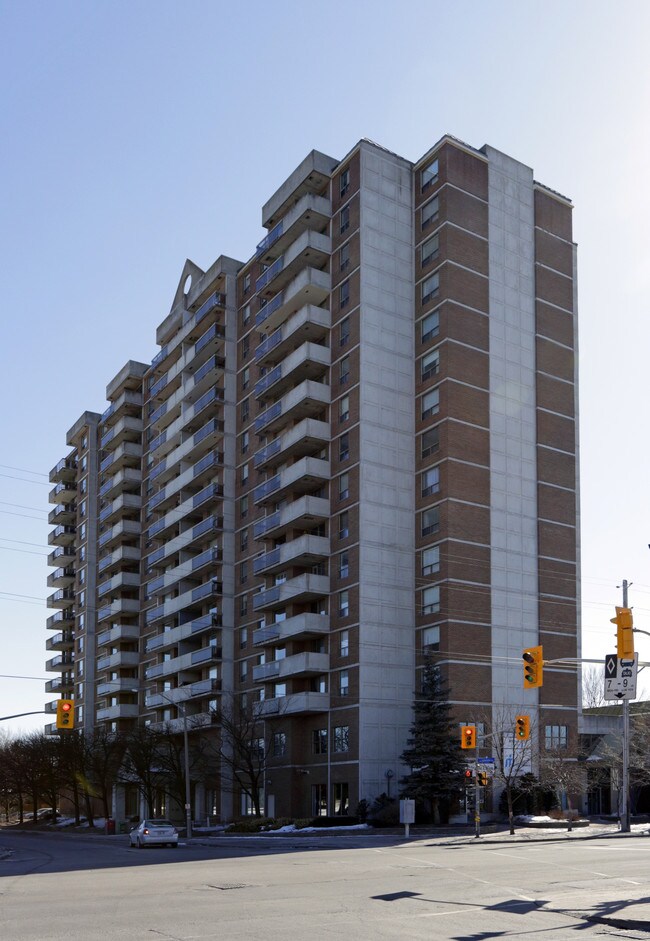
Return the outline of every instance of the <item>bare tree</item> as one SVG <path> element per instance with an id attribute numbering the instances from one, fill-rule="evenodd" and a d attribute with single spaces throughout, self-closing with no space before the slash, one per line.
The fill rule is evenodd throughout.
<path id="1" fill-rule="evenodd" d="M 556 747 L 545 750 L 541 756 L 540 770 L 542 783 L 555 792 L 558 798 L 558 802 L 562 807 L 562 797 L 566 796 L 567 806 L 568 831 L 572 831 L 572 820 L 573 814 L 572 799 L 584 791 L 586 779 L 585 765 L 582 754 L 577 747 L 570 744 L 566 747 Z"/>
<path id="2" fill-rule="evenodd" d="M 249 797 L 253 807 L 255 816 L 262 817 L 260 794 L 263 787 L 265 767 L 270 748 L 271 736 L 266 737 L 266 724 L 259 716 L 254 703 L 243 703 L 239 697 L 222 698 L 220 711 L 214 713 L 213 718 L 220 731 L 218 746 L 219 756 L 230 773 L 233 789 L 241 791 Z"/>
<path id="3" fill-rule="evenodd" d="M 596 665 L 584 665 L 582 668 L 582 704 L 584 708 L 595 708 L 605 705 L 605 688 L 604 668 Z"/>
<path id="4" fill-rule="evenodd" d="M 536 727 L 533 721 L 528 723 L 529 738 L 525 739 L 518 738 L 516 726 L 516 716 L 524 713 L 524 709 L 518 710 L 514 707 L 499 704 L 495 704 L 491 711 L 487 710 L 478 716 L 478 721 L 482 722 L 491 735 L 491 750 L 495 759 L 494 770 L 494 780 L 503 785 L 507 803 L 510 833 L 515 834 L 514 819 L 514 792 L 521 789 L 531 780 L 529 776 L 532 769 L 532 743 L 536 735 Z"/>

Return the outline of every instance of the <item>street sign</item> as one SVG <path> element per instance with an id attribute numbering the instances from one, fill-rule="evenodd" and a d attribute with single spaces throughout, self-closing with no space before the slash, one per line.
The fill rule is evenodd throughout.
<path id="1" fill-rule="evenodd" d="M 635 655 L 633 659 L 626 659 L 618 658 L 615 653 L 605 657 L 604 690 L 604 700 L 632 700 L 636 698 L 636 691 L 638 655 Z"/>
<path id="2" fill-rule="evenodd" d="M 496 762 L 495 761 L 494 757 L 480 757 L 476 759 L 478 764 L 493 764 Z"/>

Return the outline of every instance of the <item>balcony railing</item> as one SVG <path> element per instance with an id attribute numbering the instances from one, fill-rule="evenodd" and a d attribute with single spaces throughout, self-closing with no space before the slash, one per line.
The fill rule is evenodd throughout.
<path id="1" fill-rule="evenodd" d="M 258 292 L 264 288 L 282 269 L 284 264 L 284 256 L 281 256 L 275 260 L 273 264 L 266 269 L 256 280 L 256 291 Z"/>
<path id="2" fill-rule="evenodd" d="M 274 312 L 280 308 L 283 302 L 283 292 L 279 292 L 265 305 L 262 308 L 256 316 L 256 326 L 261 326 Z"/>
<path id="3" fill-rule="evenodd" d="M 280 220 L 275 227 L 271 229 L 265 238 L 257 245 L 256 252 L 256 257 L 258 257 L 268 250 L 280 237 L 283 233 L 283 220 Z"/>

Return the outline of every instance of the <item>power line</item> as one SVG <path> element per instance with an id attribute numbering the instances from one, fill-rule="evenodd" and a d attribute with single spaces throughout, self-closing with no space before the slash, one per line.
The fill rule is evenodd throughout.
<path id="1" fill-rule="evenodd" d="M 24 509 L 46 514 L 49 512 L 40 508 L 29 506 L 21 505 L 6 501 L 0 501 L 0 505 L 9 505 L 17 508 Z"/>
<path id="2" fill-rule="evenodd" d="M 34 471 L 27 469 L 10 465 L 0 464 L 0 467 L 13 470 L 20 471 L 26 473 L 40 476 L 44 476 L 48 477 L 49 475 L 43 472 Z"/>
<path id="3" fill-rule="evenodd" d="M 17 480 L 28 483 L 42 485 L 46 486 L 50 486 L 49 481 L 42 481 L 30 480 L 26 478 L 18 477 L 12 475 L 0 473 L 0 477 Z"/>

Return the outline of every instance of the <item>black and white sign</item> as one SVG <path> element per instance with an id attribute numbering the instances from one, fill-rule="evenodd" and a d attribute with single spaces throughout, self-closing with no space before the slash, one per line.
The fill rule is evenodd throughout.
<path id="1" fill-rule="evenodd" d="M 614 654 L 605 657 L 604 689 L 604 700 L 632 700 L 636 698 L 636 690 L 638 655 L 635 655 L 634 659 L 620 659 Z"/>

